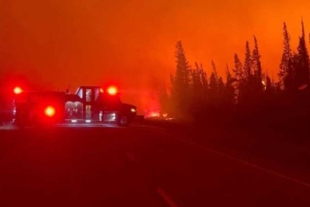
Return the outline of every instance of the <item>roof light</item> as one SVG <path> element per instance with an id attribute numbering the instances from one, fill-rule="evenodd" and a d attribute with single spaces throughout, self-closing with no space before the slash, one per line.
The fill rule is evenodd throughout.
<path id="1" fill-rule="evenodd" d="M 108 94 L 111 95 L 116 95 L 117 93 L 118 92 L 116 87 L 114 86 L 110 86 L 107 90 Z"/>
<path id="2" fill-rule="evenodd" d="M 51 106 L 47 106 L 49 107 L 46 107 L 44 112 L 46 116 L 51 117 L 53 117 L 55 114 L 55 108 Z"/>
<path id="3" fill-rule="evenodd" d="M 23 92 L 21 88 L 19 87 L 15 87 L 13 91 L 15 94 L 21 94 Z"/>

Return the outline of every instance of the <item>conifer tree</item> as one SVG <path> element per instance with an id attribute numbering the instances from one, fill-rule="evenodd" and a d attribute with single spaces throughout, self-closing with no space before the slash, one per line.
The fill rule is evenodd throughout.
<path id="1" fill-rule="evenodd" d="M 293 56 L 292 51 L 290 45 L 290 37 L 288 32 L 286 23 L 284 21 L 283 26 L 283 48 L 282 57 L 280 65 L 279 78 L 279 83 L 282 89 L 286 91 L 291 91 L 294 87 L 295 72 L 293 66 Z"/>
<path id="2" fill-rule="evenodd" d="M 190 90 L 191 92 L 190 85 L 190 67 L 186 57 L 185 51 L 184 49 L 181 41 L 178 41 L 176 45 L 175 57 L 176 59 L 176 71 L 174 76 L 171 94 L 172 100 L 174 104 L 175 109 L 177 110 L 176 115 L 180 116 L 185 115 L 187 114 L 189 109 L 190 103 Z"/>
<path id="3" fill-rule="evenodd" d="M 297 59 L 297 62 L 295 70 L 296 78 L 296 85 L 298 88 L 306 84 L 309 84 L 309 57 L 308 52 L 306 46 L 305 33 L 304 28 L 304 24 L 302 20 L 301 25 L 302 29 L 302 33 L 300 37 L 299 38 L 299 44 L 297 49 L 298 53 Z"/>

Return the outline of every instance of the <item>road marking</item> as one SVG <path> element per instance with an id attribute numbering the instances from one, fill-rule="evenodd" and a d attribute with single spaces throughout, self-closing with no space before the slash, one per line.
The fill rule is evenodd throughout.
<path id="1" fill-rule="evenodd" d="M 132 127 L 137 128 L 143 128 L 154 129 L 158 129 L 162 130 L 165 128 L 156 126 L 141 125 L 132 125 Z"/>
<path id="2" fill-rule="evenodd" d="M 127 158 L 132 162 L 136 162 L 135 159 L 135 158 L 132 154 L 128 153 L 126 153 Z"/>
<path id="3" fill-rule="evenodd" d="M 178 207 L 178 205 L 172 200 L 170 196 L 168 196 L 168 195 L 162 188 L 158 187 L 157 190 L 157 192 L 167 204 L 169 207 Z"/>
<path id="4" fill-rule="evenodd" d="M 173 138 L 171 139 L 173 139 L 184 142 L 201 149 L 206 150 L 212 153 L 226 158 L 232 160 L 236 161 L 245 165 L 262 171 L 273 175 L 287 180 L 310 188 L 310 184 L 306 182 L 287 176 L 278 172 L 268 169 L 241 159 L 227 154 L 219 151 L 202 146 L 194 142 L 185 140 L 181 140 Z"/>
<path id="5" fill-rule="evenodd" d="M 61 128 L 116 128 L 120 129 L 125 128 L 120 126 L 109 124 L 102 124 L 98 123 L 90 124 L 79 123 L 77 124 L 59 124 L 54 127 Z"/>

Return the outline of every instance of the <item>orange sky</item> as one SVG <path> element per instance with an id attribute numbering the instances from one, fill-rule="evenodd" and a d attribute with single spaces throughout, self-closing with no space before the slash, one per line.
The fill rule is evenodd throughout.
<path id="1" fill-rule="evenodd" d="M 223 75 L 226 63 L 233 67 L 233 52 L 238 52 L 243 59 L 243 50 L 246 39 L 251 41 L 254 33 L 257 37 L 262 56 L 263 67 L 276 76 L 281 55 L 279 49 L 282 44 L 282 22 L 286 20 L 295 49 L 300 31 L 300 19 L 304 18 L 307 35 L 310 27 L 310 2 L 305 0 L 283 1 L 274 1 L 264 0 L 251 2 L 247 0 L 214 0 L 210 1 L 202 0 L 172 0 L 168 1 L 162 0 L 117 0 L 113 1 L 95 0 L 1 0 L 0 5 L 0 69 L 6 71 L 20 71 L 30 76 L 39 77 L 54 87 L 62 89 L 71 84 L 74 88 L 81 84 L 98 84 L 110 80 L 116 80 L 124 90 L 124 96 L 126 100 L 132 101 L 141 106 L 141 102 L 147 103 L 149 98 L 139 98 L 148 91 L 139 89 L 152 86 L 152 77 L 165 78 L 175 69 L 174 60 L 174 46 L 177 40 L 182 40 L 189 60 L 192 64 L 196 61 L 203 63 L 206 70 L 210 71 L 210 62 L 212 58 L 218 67 L 219 73 Z"/>

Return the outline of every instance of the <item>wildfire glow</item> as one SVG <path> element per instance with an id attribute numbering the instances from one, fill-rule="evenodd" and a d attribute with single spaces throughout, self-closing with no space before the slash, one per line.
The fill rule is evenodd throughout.
<path id="1" fill-rule="evenodd" d="M 150 112 L 148 116 L 149 117 L 159 117 L 161 115 L 157 112 Z"/>

